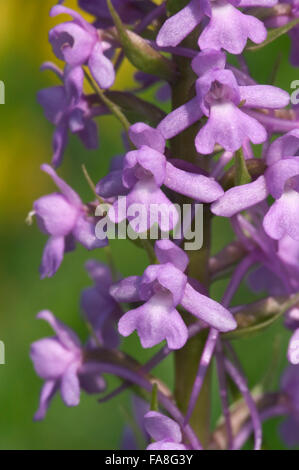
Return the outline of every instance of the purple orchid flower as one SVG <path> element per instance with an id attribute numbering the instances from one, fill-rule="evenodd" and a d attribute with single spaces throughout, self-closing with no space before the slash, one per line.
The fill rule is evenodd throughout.
<path id="1" fill-rule="evenodd" d="M 236 214 L 257 204 L 266 199 L 269 193 L 266 184 L 265 177 L 262 175 L 252 182 L 244 185 L 234 187 L 230 189 L 211 206 L 211 210 L 214 214 L 226 217 L 231 217 Z"/>
<path id="2" fill-rule="evenodd" d="M 172 419 L 158 412 L 154 411 L 150 411 L 145 414 L 144 418 L 144 422 L 145 428 L 149 434 L 156 442 L 152 443 L 147 446 L 147 450 L 186 450 L 189 448 L 182 443 L 182 433 L 179 425 Z"/>
<path id="3" fill-rule="evenodd" d="M 81 295 L 81 308 L 85 318 L 92 327 L 98 341 L 106 347 L 111 348 L 116 348 L 119 343 L 119 336 L 115 328 L 118 321 L 122 314 L 122 311 L 119 305 L 109 293 L 109 289 L 113 282 L 110 269 L 104 264 L 94 260 L 88 260 L 85 266 L 91 278 L 94 282 L 94 286 L 84 289 Z"/>
<path id="4" fill-rule="evenodd" d="M 214 214 L 223 216 L 230 217 L 263 201 L 270 195 L 276 200 L 265 214 L 263 224 L 266 233 L 273 239 L 280 240 L 279 249 L 279 257 L 289 265 L 293 265 L 292 259 L 294 252 L 298 251 L 297 243 L 290 240 L 298 240 L 299 235 L 298 228 L 298 213 L 297 209 L 299 201 L 298 189 L 299 163 L 298 153 L 299 147 L 299 129 L 295 129 L 276 139 L 269 147 L 265 157 L 268 167 L 264 174 L 251 183 L 229 189 L 225 194 L 212 204 L 211 209 Z M 292 269 L 294 274 L 294 266 Z M 298 275 L 297 270 L 295 275 Z"/>
<path id="5" fill-rule="evenodd" d="M 271 195 L 276 199 L 270 208 L 264 219 L 263 225 L 267 234 L 274 239 L 279 240 L 286 234 L 295 240 L 299 240 L 299 216 L 298 212 L 299 202 L 299 157 L 294 157 L 281 160 L 268 168 L 265 175 L 267 186 Z"/>
<path id="6" fill-rule="evenodd" d="M 233 54 L 240 54 L 243 50 L 246 44 L 248 38 L 258 44 L 264 41 L 267 35 L 267 31 L 263 23 L 255 17 L 243 13 L 236 7 L 251 7 L 255 6 L 270 7 L 277 3 L 277 0 L 223 0 L 209 1 L 191 0 L 187 5 L 175 15 L 166 20 L 157 37 L 157 44 L 161 47 L 176 46 L 196 28 L 202 21 L 204 26 L 197 43 L 202 50 L 210 48 L 217 50 L 223 49 Z M 209 20 L 207 24 L 205 20 L 207 16 Z"/>
<path id="7" fill-rule="evenodd" d="M 277 241 L 270 238 L 266 233 L 263 226 L 263 220 L 268 210 L 268 204 L 265 202 L 251 208 L 248 212 L 251 222 L 239 214 L 232 222 L 233 226 L 236 230 L 236 234 L 246 250 L 254 254 L 256 260 L 260 265 L 250 272 L 247 279 L 248 286 L 256 293 L 261 293 L 265 291 L 272 296 L 286 296 L 299 291 L 299 242 L 286 235 Z M 289 329 L 293 331 L 299 328 L 299 313 L 298 306 L 294 306 L 285 313 L 284 325 Z M 245 238 L 240 235 L 240 229 L 248 234 Z"/>
<path id="8" fill-rule="evenodd" d="M 134 310 L 128 312 L 119 320 L 119 331 L 122 336 L 129 336 L 136 328 L 143 347 L 148 348 L 160 343 L 166 338 L 168 346 L 172 349 L 179 349 L 186 343 L 188 336 L 187 328 L 176 308 L 182 299 L 186 285 L 186 276 L 169 262 L 160 266 L 152 265 L 147 267 L 140 281 L 138 292 L 141 300 L 146 301 L 143 305 Z"/>
<path id="9" fill-rule="evenodd" d="M 91 119 L 98 115 L 105 114 L 107 111 L 104 106 L 92 107 L 87 96 L 83 94 L 83 84 L 84 76 L 82 68 L 77 66 L 73 67 L 67 65 L 64 70 L 64 74 L 52 64 L 44 64 L 42 70 L 49 69 L 54 71 L 64 83 L 62 86 L 55 86 L 40 90 L 37 95 L 38 102 L 44 109 L 45 114 L 48 120 L 57 127 L 53 136 L 53 147 L 52 166 L 57 167 L 61 164 L 64 152 L 68 142 L 68 135 L 69 131 L 77 135 L 88 149 L 94 149 L 98 148 L 98 132 L 96 123 Z"/>
<path id="10" fill-rule="evenodd" d="M 286 235 L 277 241 L 272 239 L 265 233 L 263 225 L 263 219 L 268 209 L 267 203 L 261 203 L 249 210 L 249 221 L 239 214 L 232 222 L 239 240 L 249 252 L 254 252 L 255 259 L 259 264 L 257 268 L 251 271 L 247 279 L 248 286 L 256 293 L 261 293 L 265 291 L 272 296 L 287 296 L 293 293 L 297 293 L 299 289 L 299 268 L 298 264 L 299 256 L 299 242 Z M 289 342 L 287 357 L 290 363 L 295 364 L 299 363 L 299 305 L 297 304 L 284 313 L 284 326 L 293 332 Z M 284 155 L 279 152 L 283 142 L 294 145 L 294 141 L 287 138 L 280 142 L 275 148 L 278 152 L 274 155 Z M 240 233 L 240 229 L 247 231 L 247 236 L 243 237 Z"/>
<path id="11" fill-rule="evenodd" d="M 54 193 L 40 198 L 34 202 L 34 212 L 36 216 L 38 225 L 41 231 L 50 237 L 45 247 L 40 268 L 41 278 L 52 277 L 58 269 L 63 259 L 64 253 L 73 249 L 76 240 L 89 250 L 105 246 L 107 245 L 107 240 L 100 240 L 95 237 L 95 226 L 94 219 L 86 214 L 86 209 L 77 193 L 66 183 L 59 177 L 53 168 L 45 164 L 40 168 L 49 175 L 62 193 Z"/>
<path id="12" fill-rule="evenodd" d="M 270 238 L 264 231 L 261 220 L 260 235 L 264 234 L 264 243 L 258 247 L 261 251 L 260 258 L 262 265 L 252 272 L 248 277 L 249 285 L 255 293 L 265 291 L 274 296 L 280 296 L 298 292 L 299 288 L 299 268 L 298 264 L 299 258 L 299 242 L 286 235 L 277 241 Z M 295 307 L 288 312 L 287 317 L 288 318 L 286 326 L 292 330 L 299 327 L 299 322 L 294 326 L 290 326 L 295 323 L 296 311 Z M 270 248 L 267 252 L 264 246 L 268 246 Z"/>
<path id="13" fill-rule="evenodd" d="M 36 420 L 43 420 L 51 401 L 58 390 L 60 390 L 62 399 L 67 406 L 78 406 L 80 399 L 80 388 L 82 388 L 88 393 L 101 393 L 106 387 L 105 381 L 100 375 L 84 371 L 82 367 L 83 361 L 81 344 L 79 339 L 73 331 L 61 322 L 49 311 L 43 311 L 38 314 L 37 318 L 42 319 L 48 322 L 55 332 L 56 336 L 39 340 L 35 342 L 31 345 L 30 356 L 33 362 L 36 373 L 45 381 L 41 391 L 39 407 L 34 418 Z"/>
<path id="14" fill-rule="evenodd" d="M 127 194 L 128 190 L 123 184 L 122 178 L 124 159 L 124 155 L 119 155 L 111 159 L 109 167 L 109 173 L 100 180 L 99 181 L 96 186 L 96 193 L 107 201 L 114 202 L 118 196 L 122 196 Z"/>
<path id="15" fill-rule="evenodd" d="M 188 263 L 187 255 L 177 246 L 169 240 L 158 240 L 155 246 L 156 255 L 161 264 L 148 266 L 141 277 L 133 276 L 123 280 L 111 287 L 110 292 L 117 302 L 146 302 L 140 306 L 124 314 L 120 320 L 118 326 L 121 335 L 128 336 L 136 329 L 143 348 L 149 348 L 166 339 L 169 349 L 180 349 L 186 343 L 188 336 L 187 328 L 176 308 L 179 304 L 188 311 L 206 324 L 212 326 L 220 331 L 228 331 L 236 328 L 236 323 L 230 312 L 218 303 L 194 289 L 183 272 L 186 268 Z"/>
<path id="16" fill-rule="evenodd" d="M 115 170 L 98 183 L 96 189 L 99 195 L 107 197 L 126 195 L 124 210 L 120 210 L 121 199 L 115 202 L 109 212 L 110 219 L 114 222 L 120 222 L 127 217 L 130 222 L 136 218 L 135 203 L 140 204 L 144 210 L 144 216 L 141 223 L 134 225 L 134 230 L 139 233 L 145 231 L 152 226 L 156 219 L 153 215 L 154 208 L 159 208 L 158 221 L 161 230 L 168 231 L 175 227 L 178 217 L 175 207 L 162 191 L 161 186 L 164 185 L 174 191 L 192 198 L 200 202 L 211 202 L 217 200 L 223 193 L 223 189 L 213 178 L 197 173 L 193 173 L 180 168 L 166 159 L 164 154 L 165 146 L 165 139 L 159 131 L 143 123 L 135 123 L 129 130 L 130 139 L 137 149 L 129 152 L 125 155 L 121 169 Z"/>
<path id="17" fill-rule="evenodd" d="M 72 21 L 59 24 L 49 31 L 49 39 L 56 57 L 64 61 L 71 66 L 82 66 L 87 64 L 92 75 L 99 86 L 104 89 L 111 87 L 115 79 L 115 74 L 113 64 L 105 54 L 112 46 L 106 41 L 102 39 L 100 32 L 92 25 L 85 20 L 80 14 L 73 10 L 60 5 L 56 5 L 51 9 L 50 16 L 56 16 L 62 14 L 67 14 L 73 17 Z"/>
<path id="18" fill-rule="evenodd" d="M 294 129 L 278 138 L 273 141 L 270 145 L 266 154 L 266 161 L 268 165 L 275 163 L 282 159 L 287 158 L 290 156 L 299 156 L 299 129 Z"/>
<path id="19" fill-rule="evenodd" d="M 113 5 L 123 22 L 128 24 L 132 24 L 141 19 L 156 6 L 149 0 L 114 0 Z M 97 17 L 95 24 L 96 27 L 104 29 L 114 25 L 106 0 L 97 0 L 96 2 L 93 0 L 78 0 L 80 8 Z"/>
<path id="20" fill-rule="evenodd" d="M 166 139 L 172 138 L 193 124 L 204 116 L 208 117 L 207 123 L 201 128 L 195 139 L 195 145 L 198 152 L 204 154 L 209 154 L 213 152 L 216 143 L 220 144 L 226 151 L 233 152 L 239 149 L 248 139 L 255 144 L 264 142 L 267 138 L 266 130 L 257 120 L 246 114 L 246 108 L 266 108 L 273 109 L 285 107 L 289 102 L 289 97 L 288 93 L 276 87 L 265 85 L 259 85 L 239 86 L 232 71 L 225 69 L 225 53 L 213 50 L 206 50 L 198 54 L 192 62 L 192 67 L 199 77 L 196 83 L 196 97 L 167 115 L 158 125 L 158 129 Z"/>
<path id="21" fill-rule="evenodd" d="M 257 204 L 266 199 L 269 194 L 276 200 L 270 208 L 264 218 L 263 225 L 266 232 L 273 239 L 278 240 L 287 235 L 295 240 L 299 240 L 299 215 L 298 211 L 299 203 L 299 189 L 298 184 L 299 178 L 299 157 L 291 157 L 280 160 L 267 168 L 266 172 L 256 180 L 248 184 L 234 187 L 230 189 L 212 205 L 211 209 L 214 214 L 226 217 L 231 217 L 239 212 Z"/>

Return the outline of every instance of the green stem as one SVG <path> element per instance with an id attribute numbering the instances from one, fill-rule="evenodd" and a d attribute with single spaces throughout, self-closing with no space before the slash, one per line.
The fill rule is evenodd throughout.
<path id="1" fill-rule="evenodd" d="M 96 192 L 96 188 L 94 183 L 91 178 L 84 164 L 82 164 L 82 170 L 85 178 L 92 192 L 101 205 L 102 204 L 106 203 L 105 202 Z"/>
<path id="2" fill-rule="evenodd" d="M 175 396 L 178 406 L 182 412 L 186 413 L 199 362 L 207 336 L 207 330 L 204 330 L 190 340 L 183 348 L 175 352 Z M 200 250 L 187 252 L 190 260 L 188 272 L 189 276 L 196 279 L 204 285 L 208 291 L 210 282 L 208 265 L 210 254 L 210 242 L 211 236 L 210 223 L 211 219 L 209 209 L 204 207 L 204 224 L 203 245 Z M 210 436 L 211 398 L 211 371 L 209 368 L 202 389 L 190 420 L 190 424 L 205 447 L 208 443 Z M 209 158 L 198 155 L 195 148 L 194 141 L 199 128 L 199 123 L 197 123 L 171 140 L 171 148 L 173 157 L 183 159 L 208 170 Z M 174 57 L 180 76 L 178 80 L 172 87 L 172 109 L 175 109 L 190 100 L 195 94 L 194 85 L 196 77 L 191 68 L 190 60 L 182 57 Z M 188 47 L 193 47 L 198 34 L 196 32 L 188 37 L 184 43 Z M 183 315 L 185 322 L 189 325 L 194 319 L 186 311 Z M 184 197 L 182 203 L 190 202 Z"/>
<path id="3" fill-rule="evenodd" d="M 117 105 L 107 97 L 103 91 L 95 85 L 95 84 L 91 78 L 86 70 L 84 70 L 84 74 L 87 81 L 103 103 L 104 103 L 111 112 L 120 122 L 123 126 L 125 131 L 128 132 L 128 130 L 130 126 L 130 124 L 126 117 L 122 112 L 118 105 Z"/>
<path id="4" fill-rule="evenodd" d="M 189 340 L 183 348 L 175 352 L 175 396 L 179 409 L 185 414 L 187 410 L 191 393 L 198 368 L 199 361 L 203 351 L 208 331 L 205 329 Z M 204 446 L 207 446 L 210 436 L 211 398 L 211 368 L 209 368 L 207 373 L 199 396 L 197 402 L 190 420 L 190 424 Z M 208 267 L 208 263 L 210 252 L 210 218 L 207 210 L 204 210 L 204 245 L 199 251 L 188 252 L 190 261 L 188 273 L 190 277 L 195 278 L 203 284 L 208 289 L 209 284 Z M 195 319 L 185 311 L 184 316 L 185 323 L 189 324 Z"/>

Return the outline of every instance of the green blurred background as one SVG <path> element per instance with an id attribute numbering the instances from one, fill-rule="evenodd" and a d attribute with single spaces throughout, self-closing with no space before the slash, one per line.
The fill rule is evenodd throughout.
<path id="1" fill-rule="evenodd" d="M 46 238 L 38 230 L 35 224 L 29 228 L 24 222 L 34 199 L 53 190 L 53 185 L 49 178 L 39 170 L 41 163 L 50 162 L 52 125 L 46 121 L 36 101 L 36 94 L 39 89 L 58 82 L 50 72 L 38 72 L 42 61 L 55 59 L 47 42 L 47 31 L 58 21 L 49 18 L 48 13 L 55 0 L 0 0 L 0 78 L 6 85 L 6 104 L 0 107 L 1 158 L 0 185 L 1 218 L 0 237 L 1 260 L 0 265 L 0 340 L 5 342 L 6 364 L 0 366 L 0 449 L 118 449 L 127 412 L 131 406 L 128 393 L 104 405 L 98 404 L 96 398 L 82 394 L 81 406 L 66 409 L 58 395 L 54 400 L 44 422 L 34 423 L 32 418 L 37 406 L 41 381 L 35 374 L 28 355 L 31 342 L 52 333 L 47 325 L 34 319 L 39 310 L 47 308 L 69 325 L 77 330 L 83 340 L 87 337 L 87 331 L 81 319 L 78 304 L 81 289 L 90 284 L 83 267 L 84 261 L 92 256 L 105 261 L 103 252 L 86 253 L 80 246 L 72 255 L 67 255 L 55 278 L 39 281 L 38 267 Z M 76 137 L 72 137 L 60 172 L 87 201 L 92 195 L 83 177 L 81 167 L 83 162 L 95 181 L 105 174 L 111 157 L 121 152 L 120 127 L 112 117 L 99 118 L 101 144 L 99 151 L 87 152 Z M 279 363 L 275 364 L 273 373 L 276 382 L 285 363 L 285 353 L 288 336 L 279 323 L 264 333 L 235 343 L 252 387 L 261 379 L 273 356 L 273 344 L 279 339 Z M 267 83 L 278 54 L 283 53 L 276 84 L 289 91 L 291 81 L 299 78 L 299 72 L 288 65 L 289 40 L 286 36 L 258 53 L 248 53 L 248 60 L 252 74 L 260 83 Z M 141 273 L 147 263 L 144 253 L 126 241 L 112 242 L 113 251 L 118 269 L 124 276 Z M 218 251 L 231 237 L 230 226 L 223 220 L 217 220 L 214 232 L 213 251 Z M 275 449 L 283 448 L 277 432 L 277 419 L 265 424 L 265 447 Z M 152 355 L 153 351 L 142 351 L 136 336 L 124 340 L 124 349 L 144 361 Z M 132 68 L 125 64 L 115 85 L 117 89 L 133 86 Z M 157 374 L 171 386 L 173 378 L 172 362 L 169 358 L 157 370 Z M 243 284 L 234 300 L 236 304 L 255 299 Z M 217 418 L 219 411 L 216 378 L 213 387 L 213 420 Z M 219 299 L 225 287 L 225 281 L 219 281 L 211 288 L 215 299 Z M 76 1 L 66 1 L 66 6 L 75 7 Z M 110 379 L 111 384 L 117 384 L 116 379 Z"/>

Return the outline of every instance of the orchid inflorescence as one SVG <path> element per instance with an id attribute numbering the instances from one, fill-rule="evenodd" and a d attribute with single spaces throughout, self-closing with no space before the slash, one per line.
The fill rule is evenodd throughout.
<path id="1" fill-rule="evenodd" d="M 41 67 L 57 74 L 59 85 L 38 91 L 38 98 L 47 118 L 54 126 L 52 162 L 41 167 L 51 177 L 59 191 L 35 200 L 33 210 L 40 230 L 48 236 L 40 267 L 41 278 L 52 277 L 60 267 L 65 253 L 74 250 L 77 242 L 88 250 L 108 249 L 109 237 L 97 238 L 96 225 L 100 217 L 95 208 L 102 201 L 108 208 L 105 215 L 115 224 L 127 223 L 138 235 L 152 228 L 151 213 L 153 203 L 162 208 L 158 222 L 159 240 L 142 239 L 136 250 L 145 249 L 150 259 L 142 275 L 124 278 L 112 267 L 96 260 L 86 261 L 86 269 L 94 284 L 81 293 L 81 311 L 91 334 L 84 345 L 75 333 L 45 309 L 37 316 L 49 323 L 56 335 L 32 343 L 30 355 L 37 373 L 44 381 L 35 420 L 43 420 L 53 397 L 59 391 L 66 406 L 78 406 L 81 390 L 100 395 L 100 401 L 111 399 L 130 387 L 134 395 L 134 414 L 149 449 L 165 450 L 240 449 L 253 433 L 255 450 L 262 447 L 262 421 L 277 416 L 286 416 L 280 431 L 289 446 L 299 442 L 299 115 L 287 92 L 272 85 L 260 85 L 251 77 L 244 55 L 245 51 L 261 48 L 287 32 L 292 40 L 291 64 L 299 66 L 299 17 L 297 1 L 257 0 L 169 0 L 164 2 L 148 0 L 77 0 L 82 14 L 65 6 L 63 0 L 51 8 L 50 17 L 69 16 L 50 30 L 49 40 L 56 58 L 64 63 L 63 70 L 48 61 Z M 111 160 L 109 173 L 93 186 L 94 200 L 86 203 L 55 171 L 62 163 L 70 133 L 77 134 L 87 149 L 98 149 L 98 126 L 94 118 L 112 114 L 123 125 L 125 153 Z M 265 383 L 251 391 L 230 340 L 264 329 L 283 315 L 285 325 L 292 333 L 286 354 L 290 364 L 283 375 L 279 391 L 270 393 Z M 172 232 L 178 221 L 177 209 L 186 203 L 203 204 L 203 246 L 193 251 L 185 250 L 184 239 L 173 239 Z M 229 218 L 235 238 L 214 256 L 210 253 L 211 221 L 217 217 Z M 121 337 L 130 336 L 135 330 L 143 348 L 162 347 L 147 363 L 142 364 L 121 350 Z M 214 429 L 210 429 L 210 413 L 206 390 L 211 388 L 211 368 L 216 363 L 223 416 Z M 122 91 L 110 90 L 125 57 L 136 69 L 136 89 Z M 171 391 L 150 371 L 171 354 L 175 363 L 175 391 Z M 253 292 L 267 292 L 269 296 L 251 303 L 231 307 L 233 298 L 244 278 Z M 219 278 L 227 278 L 227 286 L 221 302 L 210 297 L 210 285 Z M 143 205 L 145 219 L 142 226 L 135 225 L 130 205 Z M 139 94 L 154 85 L 158 87 L 154 104 L 144 100 Z M 106 374 L 116 375 L 122 383 L 117 389 L 107 392 Z M 171 111 L 166 114 L 157 103 L 171 97 Z M 119 215 L 120 196 L 126 198 L 125 212 Z M 92 15 L 92 21 L 86 20 L 86 12 Z M 171 224 L 166 223 L 171 212 Z"/>

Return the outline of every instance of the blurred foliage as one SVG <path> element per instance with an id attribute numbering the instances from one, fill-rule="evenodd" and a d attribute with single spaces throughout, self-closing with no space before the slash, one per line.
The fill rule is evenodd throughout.
<path id="1" fill-rule="evenodd" d="M 104 260 L 104 252 L 87 253 L 80 247 L 71 255 L 67 255 L 57 275 L 52 279 L 40 281 L 38 277 L 38 266 L 46 238 L 39 232 L 35 224 L 29 228 L 24 222 L 34 199 L 53 190 L 53 183 L 39 169 L 41 164 L 50 160 L 52 125 L 46 121 L 35 99 L 38 89 L 57 83 L 57 78 L 49 72 L 38 72 L 41 62 L 54 59 L 47 38 L 47 31 L 63 17 L 50 19 L 48 13 L 55 0 L 0 0 L 1 7 L 0 24 L 0 78 L 6 85 L 6 104 L 0 107 L 1 152 L 0 193 L 1 214 L 0 239 L 1 260 L 0 267 L 0 338 L 6 346 L 6 364 L 0 367 L 0 449 L 110 449 L 119 447 L 125 418 L 122 408 L 130 406 L 128 393 L 104 405 L 98 404 L 96 398 L 83 395 L 80 406 L 70 409 L 64 406 L 59 397 L 55 398 L 44 423 L 33 423 L 32 418 L 37 406 L 41 380 L 35 375 L 28 354 L 31 341 L 52 333 L 48 326 L 34 318 L 38 311 L 46 308 L 77 330 L 83 341 L 87 336 L 87 331 L 81 319 L 78 304 L 81 289 L 91 283 L 84 270 L 84 262 L 91 256 Z M 122 151 L 121 139 L 115 139 L 121 130 L 114 118 L 99 118 L 101 144 L 99 151 L 87 152 L 76 138 L 71 138 L 60 173 L 87 200 L 92 196 L 82 174 L 81 165 L 83 161 L 95 181 L 106 173 L 110 157 Z M 234 342 L 252 386 L 260 380 L 271 360 L 274 340 L 277 335 L 282 336 L 280 356 L 281 360 L 274 372 L 277 381 L 284 362 L 288 334 L 278 325 L 274 325 L 266 332 L 250 339 Z M 285 36 L 261 51 L 246 53 L 252 75 L 263 84 L 268 81 L 279 50 L 283 50 L 283 57 L 275 83 L 289 91 L 290 82 L 298 77 L 298 73 L 288 65 L 289 40 Z M 147 262 L 144 253 L 127 241 L 113 241 L 112 247 L 119 271 L 124 275 L 140 274 Z M 216 219 L 214 225 L 213 252 L 217 251 L 230 240 L 232 233 L 227 221 Z M 144 361 L 152 355 L 153 351 L 143 351 L 136 336 L 124 340 L 124 349 Z M 273 420 L 265 425 L 265 440 L 269 448 L 282 448 L 277 431 L 277 420 Z M 125 63 L 121 70 L 114 88 L 133 87 L 132 67 Z M 172 384 L 172 362 L 169 358 L 158 367 L 157 372 L 168 384 Z M 235 305 L 255 300 L 244 283 L 234 299 Z M 221 280 L 212 287 L 212 294 L 217 300 L 221 297 L 227 281 Z M 214 396 L 213 417 L 214 423 L 219 413 L 219 401 L 217 397 L 217 381 L 214 377 Z M 75 7 L 76 0 L 66 2 L 67 6 Z M 111 378 L 108 383 L 116 384 L 118 380 Z M 152 90 L 144 96 L 152 98 Z"/>

